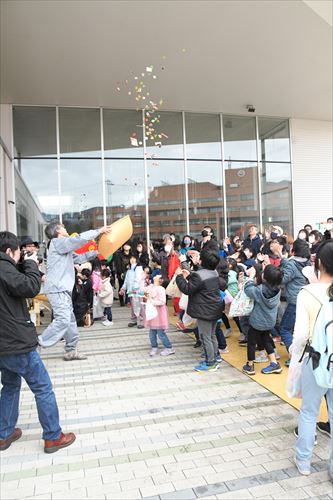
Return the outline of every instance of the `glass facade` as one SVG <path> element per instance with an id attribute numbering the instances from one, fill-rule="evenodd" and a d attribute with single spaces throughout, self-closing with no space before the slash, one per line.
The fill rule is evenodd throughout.
<path id="1" fill-rule="evenodd" d="M 263 228 L 276 223 L 292 233 L 291 167 L 288 119 L 198 113 L 159 111 L 159 121 L 155 126 L 157 137 L 162 134 L 162 147 L 144 133 L 152 117 L 141 111 L 92 108 L 14 106 L 13 117 L 17 201 L 18 200 L 17 220 L 19 236 L 33 236 L 41 239 L 42 226 L 52 220 L 62 220 L 71 232 L 79 232 L 111 222 L 127 214 L 131 216 L 135 237 L 157 239 L 167 232 L 173 232 L 180 236 L 188 233 L 197 238 L 204 225 L 212 225 L 219 240 L 227 234 L 245 234 L 249 224 L 256 223 Z M 32 222 L 34 212 L 38 227 Z"/>

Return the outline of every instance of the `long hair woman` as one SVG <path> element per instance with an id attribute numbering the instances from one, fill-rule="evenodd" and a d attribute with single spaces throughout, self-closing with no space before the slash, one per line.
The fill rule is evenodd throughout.
<path id="1" fill-rule="evenodd" d="M 333 422 L 333 389 L 320 387 L 316 382 L 313 369 L 312 360 L 306 351 L 304 355 L 306 345 L 314 330 L 316 319 L 323 303 L 328 301 L 333 303 L 333 240 L 327 240 L 318 247 L 315 263 L 315 269 L 319 282 L 308 285 L 301 290 L 297 298 L 296 318 L 293 342 L 290 348 L 292 363 L 298 361 L 303 357 L 300 384 L 302 403 L 299 418 L 295 462 L 300 473 L 308 476 L 311 472 L 311 460 L 315 438 L 316 420 L 319 413 L 321 402 L 325 395 L 327 404 L 330 422 Z M 330 477 L 333 482 L 333 444 L 331 435 Z M 322 334 L 325 335 L 324 328 Z"/>

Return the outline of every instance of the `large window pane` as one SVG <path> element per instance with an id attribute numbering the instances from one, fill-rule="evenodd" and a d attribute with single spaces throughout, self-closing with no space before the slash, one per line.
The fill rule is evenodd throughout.
<path id="1" fill-rule="evenodd" d="M 183 143 L 183 135 L 182 114 L 178 112 L 156 111 L 155 113 L 147 112 L 145 120 L 147 141 L 146 143 L 148 155 L 154 155 L 159 158 L 167 158 L 178 159 L 183 158 L 184 154 Z M 148 135 L 149 127 L 153 128 L 153 132 Z M 153 120 L 158 119 L 159 123 Z"/>
<path id="2" fill-rule="evenodd" d="M 134 229 L 133 233 L 135 237 L 146 239 L 145 216 L 144 170 L 143 160 L 116 160 L 105 160 L 105 178 L 107 221 L 108 224 L 126 215 L 130 215 Z"/>
<path id="3" fill-rule="evenodd" d="M 21 175 L 15 167 L 16 214 L 17 218 L 17 232 L 19 237 L 29 236 L 41 242 L 45 239 L 43 231 L 45 224 L 52 221 L 59 221 L 59 203 L 58 190 L 57 161 L 48 159 L 22 159 L 16 161 L 20 166 Z"/>
<path id="4" fill-rule="evenodd" d="M 221 144 L 220 121 L 219 115 L 215 114 L 193 113 L 186 113 L 185 116 L 186 138 L 187 159 L 221 159 Z"/>
<path id="5" fill-rule="evenodd" d="M 45 159 L 26 159 L 22 160 L 17 160 L 22 177 L 28 190 L 28 198 L 32 197 L 36 205 L 42 214 L 46 223 L 54 220 L 59 220 L 59 210 L 60 202 L 58 192 L 58 183 L 57 160 Z"/>
<path id="6" fill-rule="evenodd" d="M 57 152 L 56 143 L 56 109 L 51 107 L 13 106 L 13 113 L 14 149 L 14 156 L 19 158 L 22 157 L 49 157 L 56 156 Z"/>
<path id="7" fill-rule="evenodd" d="M 148 175 L 149 205 L 150 239 L 160 239 L 166 233 L 174 232 L 177 235 L 181 236 L 185 234 L 186 230 L 185 190 L 184 167 L 184 161 L 157 161 L 149 160 L 147 165 Z"/>
<path id="8" fill-rule="evenodd" d="M 262 205 L 262 214 L 264 227 L 273 224 L 281 226 L 287 233 L 293 234 L 292 219 L 292 199 L 291 176 L 291 166 L 287 163 L 277 164 L 279 163 L 263 163 L 261 175 Z"/>
<path id="9" fill-rule="evenodd" d="M 259 118 L 258 121 L 260 145 L 260 153 L 262 161 L 275 161 L 290 162 L 289 126 L 288 120 L 272 118 Z"/>
<path id="10" fill-rule="evenodd" d="M 216 236 L 218 240 L 222 240 L 224 232 L 223 197 L 222 163 L 213 161 L 208 162 L 200 161 L 188 161 L 187 167 L 188 173 L 189 214 L 190 222 L 190 232 L 192 236 L 199 237 L 204 225 L 209 225 L 213 227 Z"/>
<path id="11" fill-rule="evenodd" d="M 87 108 L 59 108 L 59 124 L 60 146 L 60 153 L 62 157 L 95 157 L 99 158 L 101 154 L 100 116 L 100 110 Z"/>
<path id="12" fill-rule="evenodd" d="M 104 109 L 103 112 L 104 149 L 105 157 L 126 158 L 143 157 L 142 132 L 142 111 L 128 110 L 120 110 Z"/>
<path id="13" fill-rule="evenodd" d="M 256 163 L 252 163 L 225 162 L 226 203 L 227 213 L 228 235 L 240 234 L 243 238 L 247 233 L 248 226 L 253 223 L 259 225 L 259 209 L 258 186 L 258 171 Z"/>
<path id="14" fill-rule="evenodd" d="M 255 161 L 257 160 L 256 141 L 256 131 L 255 118 L 251 117 L 244 117 L 223 115 L 223 122 L 224 146 L 224 152 L 225 160 L 236 160 Z"/>
<path id="15" fill-rule="evenodd" d="M 63 159 L 60 164 L 61 168 L 61 190 L 62 194 L 61 199 L 62 204 L 63 222 L 66 226 L 69 233 L 76 232 L 80 232 L 100 227 L 104 225 L 103 214 L 103 200 L 102 169 L 101 160 L 95 160 L 91 159 L 85 160 L 69 160 Z"/>

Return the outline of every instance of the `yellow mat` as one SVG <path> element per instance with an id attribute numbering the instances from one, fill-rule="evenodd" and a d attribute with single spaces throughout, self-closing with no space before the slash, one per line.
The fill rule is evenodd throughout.
<path id="1" fill-rule="evenodd" d="M 301 399 L 288 397 L 285 390 L 286 386 L 288 370 L 284 363 L 288 358 L 286 348 L 278 343 L 276 344 L 277 350 L 280 356 L 279 362 L 283 369 L 282 374 L 277 374 L 265 375 L 260 372 L 262 368 L 268 365 L 268 363 L 255 363 L 256 375 L 250 377 L 255 381 L 294 407 L 299 410 L 301 405 Z M 237 328 L 232 321 L 232 327 L 233 333 L 227 340 L 229 353 L 223 355 L 223 358 L 231 365 L 241 371 L 243 366 L 246 362 L 247 354 L 247 348 L 239 346 L 238 342 L 239 334 Z M 323 400 L 320 410 L 319 420 L 327 422 L 328 418 L 326 405 L 324 399 Z"/>
<path id="2" fill-rule="evenodd" d="M 288 358 L 286 348 L 276 343 L 277 351 L 281 357 L 279 362 L 283 368 L 282 374 L 277 374 L 265 375 L 261 373 L 261 369 L 269 363 L 255 363 L 256 376 L 250 376 L 253 380 L 267 389 L 294 407 L 299 410 L 301 403 L 301 399 L 288 397 L 285 390 L 286 386 L 288 370 L 284 363 Z M 232 320 L 231 323 L 233 333 L 227 340 L 229 353 L 223 354 L 223 359 L 241 372 L 243 366 L 246 362 L 247 355 L 247 351 L 246 347 L 242 347 L 238 345 L 239 333 L 238 328 Z M 327 422 L 328 418 L 326 405 L 323 399 L 318 420 Z M 173 315 L 173 308 L 169 306 L 169 313 L 170 323 L 175 325 L 178 318 Z"/>

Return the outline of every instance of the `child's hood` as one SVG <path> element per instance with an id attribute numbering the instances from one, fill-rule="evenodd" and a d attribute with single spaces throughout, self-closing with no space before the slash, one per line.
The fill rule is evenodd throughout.
<path id="1" fill-rule="evenodd" d="M 107 282 L 110 282 L 110 277 L 105 277 L 107 278 L 103 278 L 102 281 L 103 284 Z"/>
<path id="2" fill-rule="evenodd" d="M 272 309 L 278 305 L 279 305 L 280 299 L 280 293 L 281 295 L 280 289 L 276 288 L 274 289 L 267 285 L 267 284 L 263 283 L 263 284 L 259 286 L 259 287 L 261 294 L 262 300 L 266 307 Z"/>

